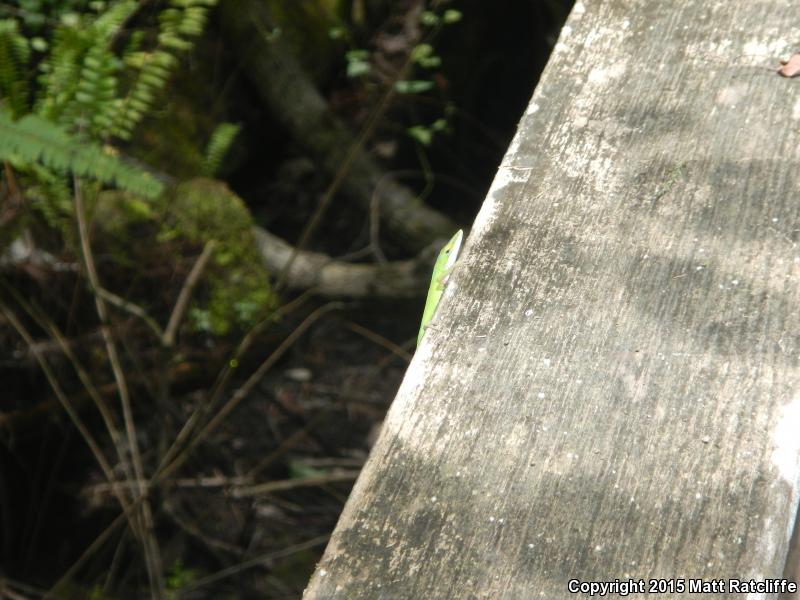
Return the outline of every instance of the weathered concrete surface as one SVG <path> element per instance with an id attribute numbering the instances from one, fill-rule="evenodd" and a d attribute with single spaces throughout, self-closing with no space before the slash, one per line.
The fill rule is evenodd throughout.
<path id="1" fill-rule="evenodd" d="M 760 0 L 705 1 L 596 0 L 575 7 L 476 222 L 435 321 L 411 365 L 371 457 L 358 482 L 305 596 L 306 600 L 477 598 L 486 599 L 570 598 L 567 581 L 670 578 L 781 578 L 797 505 L 800 446 L 800 247 L 800 82 L 775 75 L 778 58 L 796 44 L 797 4 Z M 747 598 L 775 597 L 773 593 L 754 593 Z"/>

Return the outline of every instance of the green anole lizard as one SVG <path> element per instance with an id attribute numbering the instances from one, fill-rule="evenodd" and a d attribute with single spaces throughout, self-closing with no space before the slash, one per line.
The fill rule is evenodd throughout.
<path id="1" fill-rule="evenodd" d="M 420 344 L 431 321 L 441 298 L 448 278 L 458 257 L 463 237 L 463 231 L 459 229 L 441 250 L 436 260 L 427 296 L 417 341 L 417 345 Z"/>

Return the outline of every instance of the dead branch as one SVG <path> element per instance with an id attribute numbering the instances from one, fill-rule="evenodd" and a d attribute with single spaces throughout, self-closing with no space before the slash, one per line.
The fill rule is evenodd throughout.
<path id="1" fill-rule="evenodd" d="M 267 269 L 274 273 L 281 272 L 295 253 L 295 258 L 287 275 L 286 284 L 289 289 L 303 289 L 316 288 L 318 294 L 327 297 L 355 297 L 406 298 L 423 296 L 429 283 L 431 269 L 437 246 L 429 247 L 413 259 L 383 264 L 354 264 L 334 259 L 323 253 L 296 250 L 280 238 L 257 226 L 253 228 L 257 246 Z"/>

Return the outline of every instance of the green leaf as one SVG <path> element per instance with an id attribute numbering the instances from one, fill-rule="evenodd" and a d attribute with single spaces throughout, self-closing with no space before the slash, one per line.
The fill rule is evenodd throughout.
<path id="1" fill-rule="evenodd" d="M 435 55 L 433 47 L 429 44 L 424 43 L 416 46 L 411 53 L 411 59 L 425 68 L 431 68 L 441 66 L 441 58 Z"/>
<path id="2" fill-rule="evenodd" d="M 439 17 L 434 12 L 425 10 L 422 14 L 421 12 L 420 21 L 423 25 L 430 26 L 436 26 L 439 22 Z"/>
<path id="3" fill-rule="evenodd" d="M 270 31 L 263 34 L 264 38 L 267 42 L 273 42 L 277 40 L 281 37 L 283 32 L 281 28 L 276 26 Z"/>
<path id="4" fill-rule="evenodd" d="M 425 80 L 400 80 L 395 83 L 395 88 L 399 93 L 406 94 L 415 94 L 427 91 L 433 88 L 434 86 L 433 82 Z"/>
<path id="5" fill-rule="evenodd" d="M 291 461 L 289 464 L 289 477 L 292 479 L 300 479 L 314 477 L 319 477 L 326 474 L 325 471 L 309 466 L 297 461 Z"/>
<path id="6" fill-rule="evenodd" d="M 445 24 L 450 24 L 455 23 L 461 20 L 463 15 L 462 15 L 461 11 L 454 9 L 447 9 L 443 16 L 443 20 Z"/>
<path id="7" fill-rule="evenodd" d="M 350 61 L 347 66 L 346 73 L 348 78 L 356 78 L 367 74 L 370 72 L 371 68 L 370 64 L 366 62 L 362 61 Z"/>
<path id="8" fill-rule="evenodd" d="M 355 61 L 359 60 L 363 61 L 369 59 L 369 51 L 362 49 L 349 50 L 345 55 L 346 61 Z"/>
<path id="9" fill-rule="evenodd" d="M 436 68 L 441 66 L 441 58 L 437 56 L 431 56 L 433 57 L 424 58 L 419 61 L 420 66 L 427 68 Z"/>
<path id="10" fill-rule="evenodd" d="M 410 56 L 413 61 L 418 61 L 421 59 L 427 58 L 433 54 L 433 47 L 429 44 L 423 43 L 414 47 L 411 52 Z"/>
<path id="11" fill-rule="evenodd" d="M 423 145 L 428 146 L 431 144 L 433 137 L 433 133 L 427 126 L 417 125 L 419 126 L 414 126 L 407 129 L 407 133 L 414 139 Z"/>
<path id="12" fill-rule="evenodd" d="M 368 61 L 369 57 L 369 53 L 367 50 L 359 49 L 349 51 L 344 55 L 348 63 L 346 73 L 349 78 L 356 78 L 364 75 L 370 72 L 371 66 Z"/>
<path id="13" fill-rule="evenodd" d="M 44 38 L 38 37 L 33 37 L 30 41 L 31 47 L 35 50 L 39 52 L 45 52 L 49 47 L 48 43 Z"/>
<path id="14" fill-rule="evenodd" d="M 80 15 L 76 13 L 65 13 L 61 15 L 61 22 L 63 26 L 75 28 L 80 24 Z"/>

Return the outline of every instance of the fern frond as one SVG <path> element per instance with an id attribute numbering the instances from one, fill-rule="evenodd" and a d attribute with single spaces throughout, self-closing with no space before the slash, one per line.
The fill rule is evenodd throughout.
<path id="1" fill-rule="evenodd" d="M 134 130 L 151 108 L 178 64 L 178 56 L 193 48 L 193 41 L 204 29 L 209 8 L 218 0 L 171 0 L 159 16 L 159 25 L 154 48 L 147 48 L 146 37 L 141 29 L 130 33 L 129 41 L 120 52 L 113 48 L 123 29 L 142 4 L 136 0 L 111 0 L 97 16 L 84 13 L 60 24 L 53 33 L 49 56 L 40 64 L 39 91 L 35 112 L 72 130 L 80 130 L 87 138 L 106 139 L 111 135 L 129 140 Z"/>
<path id="2" fill-rule="evenodd" d="M 128 165 L 108 154 L 98 145 L 75 140 L 65 129 L 32 113 L 14 122 L 6 112 L 0 110 L 0 160 L 8 160 L 14 163 L 35 163 L 64 174 L 68 173 L 97 180 L 151 198 L 158 196 L 161 192 L 163 187 L 161 183 L 149 174 Z"/>
<path id="3" fill-rule="evenodd" d="M 123 26 L 138 7 L 136 0 L 116 0 L 93 20 L 83 17 L 87 22 L 60 26 L 56 31 L 50 57 L 41 67 L 42 100 L 38 108 L 40 114 L 69 128 L 78 128 L 92 138 L 103 138 L 113 123 L 116 110 L 114 102 L 118 93 L 118 77 L 125 65 L 110 47 Z"/>
<path id="4" fill-rule="evenodd" d="M 223 159 L 241 128 L 241 125 L 230 123 L 222 123 L 216 127 L 211 136 L 205 152 L 205 156 L 203 168 L 206 175 L 212 175 L 216 174 Z"/>
<path id="5" fill-rule="evenodd" d="M 49 56 L 39 65 L 40 74 L 38 80 L 39 88 L 38 99 L 34 108 L 35 112 L 52 121 L 59 121 L 65 108 L 74 97 L 79 83 L 82 59 L 92 43 L 79 28 L 62 25 L 54 31 L 51 43 Z"/>
<path id="6" fill-rule="evenodd" d="M 4 102 L 14 115 L 21 115 L 27 110 L 28 100 L 28 86 L 26 70 L 30 55 L 30 48 L 28 40 L 19 32 L 17 22 L 12 19 L 1 19 L 0 24 L 0 102 Z"/>
<path id="7" fill-rule="evenodd" d="M 125 56 L 125 63 L 139 72 L 134 75 L 134 82 L 125 98 L 121 99 L 114 105 L 115 115 L 111 133 L 122 139 L 129 139 L 135 127 L 142 120 L 165 85 L 178 63 L 177 56 L 193 48 L 193 38 L 201 34 L 205 26 L 209 8 L 215 5 L 217 0 L 171 0 L 170 6 L 162 11 L 159 16 L 160 25 L 156 48 L 149 51 L 141 51 Z"/>

